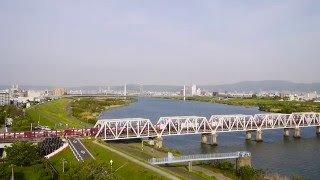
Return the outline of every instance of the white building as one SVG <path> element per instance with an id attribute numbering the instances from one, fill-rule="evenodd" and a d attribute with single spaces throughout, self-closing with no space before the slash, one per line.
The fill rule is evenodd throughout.
<path id="1" fill-rule="evenodd" d="M 192 96 L 197 95 L 197 87 L 194 83 L 191 88 L 191 94 Z"/>
<path id="2" fill-rule="evenodd" d="M 39 98 L 44 97 L 45 93 L 45 91 L 37 90 L 28 90 L 27 93 L 27 97 L 32 98 Z"/>
<path id="3" fill-rule="evenodd" d="M 0 91 L 0 106 L 2 106 L 10 104 L 10 96 L 9 92 L 4 91 Z"/>

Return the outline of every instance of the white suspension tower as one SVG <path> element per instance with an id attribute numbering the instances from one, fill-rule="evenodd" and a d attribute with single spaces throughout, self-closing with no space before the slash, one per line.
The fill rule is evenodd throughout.
<path id="1" fill-rule="evenodd" d="M 124 83 L 124 94 L 123 94 L 126 98 L 127 94 L 126 83 L 125 85 Z"/>
<path id="2" fill-rule="evenodd" d="M 186 86 L 184 84 L 183 95 L 183 99 L 185 102 L 186 98 Z"/>

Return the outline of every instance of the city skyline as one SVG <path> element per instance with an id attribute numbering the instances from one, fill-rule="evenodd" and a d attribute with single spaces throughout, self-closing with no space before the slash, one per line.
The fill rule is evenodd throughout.
<path id="1" fill-rule="evenodd" d="M 145 1 L 110 1 L 106 2 L 98 1 L 88 3 L 71 1 L 67 2 L 43 1 L 0 1 L 0 22 L 3 26 L 0 30 L 0 51 L 1 67 L 5 67 L 0 72 L 0 85 L 20 84 L 31 85 L 73 86 L 129 84 L 181 85 L 188 84 L 213 85 L 234 83 L 244 81 L 279 80 L 301 83 L 320 82 L 318 68 L 320 64 L 318 48 L 320 44 L 320 20 L 319 1 L 251 1 L 247 2 L 217 1 L 155 1 L 151 2 Z"/>

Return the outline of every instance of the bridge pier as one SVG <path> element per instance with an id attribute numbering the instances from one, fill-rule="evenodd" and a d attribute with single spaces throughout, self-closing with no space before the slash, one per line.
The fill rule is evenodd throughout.
<path id="1" fill-rule="evenodd" d="M 192 161 L 189 161 L 188 164 L 188 168 L 189 172 L 192 172 Z"/>
<path id="2" fill-rule="evenodd" d="M 289 137 L 290 135 L 290 129 L 286 128 L 284 128 L 284 132 L 283 136 L 285 137 Z"/>
<path id="3" fill-rule="evenodd" d="M 298 138 L 297 139 L 301 137 L 300 133 L 301 135 L 301 131 L 300 128 L 295 128 L 294 131 L 294 138 Z"/>
<path id="4" fill-rule="evenodd" d="M 263 141 L 262 136 L 262 131 L 261 130 L 257 130 L 256 133 L 256 137 L 255 141 L 258 142 L 262 142 Z"/>
<path id="5" fill-rule="evenodd" d="M 157 137 L 155 143 L 156 148 L 162 148 L 163 146 L 163 138 L 161 137 Z"/>
<path id="6" fill-rule="evenodd" d="M 320 126 L 317 126 L 316 129 L 316 134 L 318 134 L 319 136 L 320 132 Z"/>
<path id="7" fill-rule="evenodd" d="M 216 146 L 217 144 L 217 134 L 202 134 L 201 137 L 201 143 L 206 144 L 208 144 Z M 208 143 L 208 137 L 206 136 L 210 136 L 210 140 Z"/>
<path id="8" fill-rule="evenodd" d="M 239 171 L 241 167 L 246 166 L 250 166 L 251 168 L 251 156 L 247 156 L 243 157 L 240 157 L 236 159 L 236 169 L 237 173 L 241 173 Z"/>
<path id="9" fill-rule="evenodd" d="M 210 137 L 211 135 L 211 139 L 210 144 L 216 146 L 217 146 L 217 134 L 211 134 Z"/>
<path id="10" fill-rule="evenodd" d="M 252 136 L 251 137 L 251 132 L 250 131 L 246 131 L 246 140 L 251 140 Z"/>
<path id="11" fill-rule="evenodd" d="M 206 144 L 208 143 L 207 136 L 206 134 L 202 134 L 201 137 L 201 143 Z"/>

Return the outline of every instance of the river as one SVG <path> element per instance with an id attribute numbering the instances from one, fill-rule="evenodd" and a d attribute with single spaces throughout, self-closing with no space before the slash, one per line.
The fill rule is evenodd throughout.
<path id="1" fill-rule="evenodd" d="M 315 135 L 315 127 L 301 128 L 301 139 L 287 138 L 283 138 L 283 130 L 267 130 L 263 131 L 263 143 L 257 143 L 254 141 L 245 141 L 245 132 L 238 133 L 230 132 L 218 134 L 218 146 L 205 145 L 200 143 L 200 135 L 193 135 L 173 136 L 165 137 L 163 142 L 165 147 L 176 149 L 185 154 L 214 153 L 221 152 L 250 151 L 252 155 L 252 163 L 255 168 L 261 168 L 270 172 L 290 176 L 294 174 L 302 176 L 306 179 L 319 179 L 320 175 L 320 136 Z M 101 116 L 102 119 L 111 118 L 133 118 L 135 117 L 148 118 L 155 124 L 161 116 L 187 116 L 191 115 L 200 116 L 204 116 L 209 119 L 211 115 L 228 114 L 251 114 L 264 113 L 255 108 L 249 108 L 202 102 L 190 101 L 171 100 L 151 98 L 139 98 L 137 102 L 124 107 L 111 109 L 103 112 Z M 293 130 L 289 133 L 292 137 Z"/>

